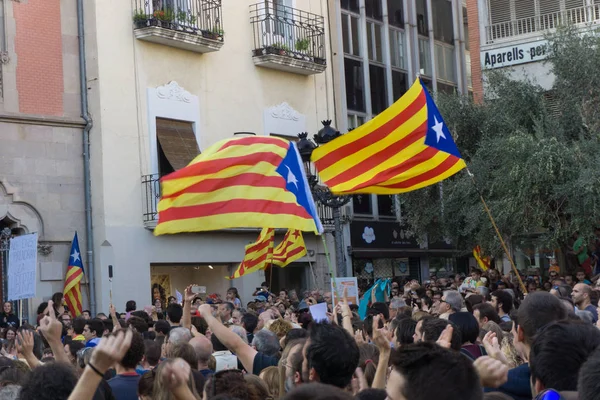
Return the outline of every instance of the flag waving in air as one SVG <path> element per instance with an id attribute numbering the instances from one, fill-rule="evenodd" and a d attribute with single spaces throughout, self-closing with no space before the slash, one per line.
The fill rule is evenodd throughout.
<path id="1" fill-rule="evenodd" d="M 299 230 L 288 230 L 282 241 L 273 252 L 272 260 L 272 264 L 280 267 L 284 267 L 293 262 L 303 257 L 307 252 L 302 234 Z"/>
<path id="2" fill-rule="evenodd" d="M 250 244 L 245 247 L 245 255 L 243 260 L 231 277 L 227 277 L 227 279 L 235 279 L 247 274 L 249 274 L 265 268 L 269 265 L 273 255 L 274 237 L 274 229 L 270 228 L 264 228 L 261 232 L 256 242 Z"/>
<path id="3" fill-rule="evenodd" d="M 466 166 L 438 109 L 422 82 L 418 78 L 410 89 L 398 101 L 376 117 L 354 130 L 314 150 L 312 154 L 312 160 L 316 167 L 323 182 L 336 194 L 366 193 L 381 194 L 393 194 L 412 191 L 441 181 L 455 174 Z"/>
<path id="4" fill-rule="evenodd" d="M 489 256 L 483 257 L 481 248 L 478 244 L 473 250 L 473 255 L 477 262 L 480 268 L 483 272 L 487 271 L 490 267 L 491 262 L 491 258 Z"/>
<path id="5" fill-rule="evenodd" d="M 162 196 L 158 206 L 158 223 L 155 229 L 155 235 L 214 230 L 232 228 L 277 228 L 294 229 L 322 234 L 323 230 L 303 167 L 300 155 L 294 143 L 275 137 L 254 136 L 228 139 L 213 145 L 197 157 L 186 167 L 162 178 Z"/>
<path id="6" fill-rule="evenodd" d="M 63 295 L 71 314 L 75 317 L 81 315 L 83 309 L 82 304 L 81 283 L 84 273 L 77 233 L 75 233 L 71 249 L 65 280 Z"/>

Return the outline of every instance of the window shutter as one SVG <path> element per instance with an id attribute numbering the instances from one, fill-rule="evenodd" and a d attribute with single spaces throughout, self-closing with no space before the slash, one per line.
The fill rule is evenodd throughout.
<path id="1" fill-rule="evenodd" d="M 490 20 L 491 24 L 493 24 L 510 21 L 511 19 L 510 0 L 490 0 L 489 4 L 490 8 Z"/>
<path id="2" fill-rule="evenodd" d="M 530 18 L 535 16 L 535 0 L 515 0 L 514 3 L 516 15 L 516 19 Z"/>
<path id="3" fill-rule="evenodd" d="M 565 8 L 568 9 L 578 8 L 583 7 L 586 5 L 586 1 L 584 0 L 565 0 Z M 595 0 L 597 1 L 599 0 Z"/>
<path id="4" fill-rule="evenodd" d="M 157 138 L 166 157 L 174 170 L 178 170 L 186 166 L 200 153 L 194 132 L 192 123 L 188 122 L 156 118 L 156 128 Z"/>
<path id="5" fill-rule="evenodd" d="M 560 1 L 558 0 L 538 0 L 539 2 L 540 15 L 555 13 L 560 11 Z"/>

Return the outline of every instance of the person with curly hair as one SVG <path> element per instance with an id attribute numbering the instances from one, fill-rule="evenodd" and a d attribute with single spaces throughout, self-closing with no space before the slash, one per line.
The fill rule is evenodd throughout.
<path id="1" fill-rule="evenodd" d="M 135 332 L 132 336 L 131 345 L 122 360 L 116 366 L 117 375 L 108 382 L 116 398 L 120 400 L 138 400 L 137 387 L 141 376 L 136 372 L 136 368 L 144 356 L 145 352 L 144 342 L 141 334 Z M 116 336 L 120 332 L 125 333 L 125 330 L 114 332 L 112 336 Z"/>
<path id="2" fill-rule="evenodd" d="M 67 400 L 77 383 L 77 377 L 72 367 L 67 364 L 53 362 L 41 365 L 33 369 L 25 379 L 22 386 L 19 399 L 22 400 Z"/>

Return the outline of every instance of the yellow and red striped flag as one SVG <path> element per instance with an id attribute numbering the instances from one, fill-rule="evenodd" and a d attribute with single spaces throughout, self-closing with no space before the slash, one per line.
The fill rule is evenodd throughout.
<path id="1" fill-rule="evenodd" d="M 302 234 L 299 230 L 288 230 L 282 241 L 273 252 L 272 260 L 272 264 L 280 267 L 284 267 L 293 262 L 305 256 L 307 252 Z"/>
<path id="2" fill-rule="evenodd" d="M 336 194 L 366 193 L 383 194 L 394 194 L 412 191 L 438 182 L 455 174 L 466 166 L 440 113 L 424 85 L 418 78 L 410 89 L 398 101 L 376 117 L 358 128 L 314 150 L 312 154 L 312 159 L 323 182 Z"/>
<path id="3" fill-rule="evenodd" d="M 63 293 L 65 301 L 70 311 L 72 316 L 76 317 L 82 314 L 83 307 L 82 306 L 81 283 L 84 273 L 77 233 L 76 232 L 73 240 L 65 280 L 64 290 Z"/>
<path id="4" fill-rule="evenodd" d="M 177 233 L 215 230 L 231 228 L 281 228 L 315 232 L 320 235 L 323 231 L 299 153 L 294 143 L 275 137 L 254 136 L 228 139 L 211 146 L 184 168 L 164 177 L 162 181 L 162 196 L 158 206 L 158 223 L 154 231 L 156 235 Z"/>
<path id="5" fill-rule="evenodd" d="M 273 255 L 274 239 L 274 228 L 264 228 L 261 232 L 256 242 L 250 244 L 245 247 L 245 257 L 231 277 L 225 277 L 228 279 L 235 279 L 247 274 L 249 274 L 265 268 L 268 266 Z"/>
<path id="6" fill-rule="evenodd" d="M 489 256 L 483 257 L 481 248 L 478 244 L 473 250 L 473 255 L 477 262 L 481 270 L 484 272 L 488 270 L 490 266 L 491 262 L 491 258 Z"/>

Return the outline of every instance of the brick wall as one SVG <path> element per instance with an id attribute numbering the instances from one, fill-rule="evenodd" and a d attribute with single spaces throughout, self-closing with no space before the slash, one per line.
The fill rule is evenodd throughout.
<path id="1" fill-rule="evenodd" d="M 16 24 L 15 50 L 17 58 L 17 88 L 19 99 L 19 112 L 23 113 L 56 116 L 63 116 L 63 94 L 64 90 L 63 73 L 63 55 L 61 29 L 61 13 L 60 0 L 30 0 L 22 3 L 14 2 L 14 16 Z"/>
<path id="2" fill-rule="evenodd" d="M 480 58 L 480 29 L 478 9 L 478 0 L 467 0 L 467 15 L 469 27 L 469 37 L 468 37 L 470 49 L 473 94 L 476 101 L 481 101 L 483 98 L 483 91 L 482 74 Z"/>

